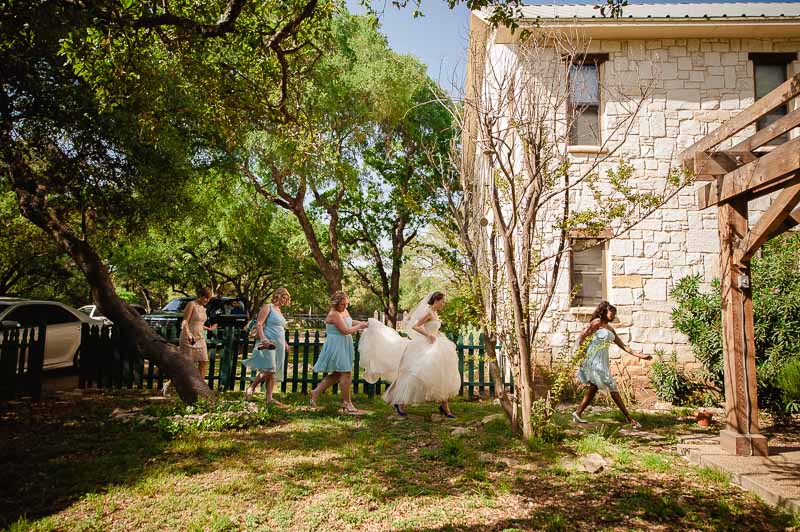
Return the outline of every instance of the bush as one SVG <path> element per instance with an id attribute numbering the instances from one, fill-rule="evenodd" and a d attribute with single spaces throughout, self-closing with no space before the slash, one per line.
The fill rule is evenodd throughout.
<path id="1" fill-rule="evenodd" d="M 656 352 L 658 359 L 653 363 L 650 369 L 649 380 L 655 391 L 656 395 L 660 400 L 669 402 L 675 405 L 685 405 L 690 403 L 695 392 L 698 388 L 698 384 L 679 367 L 675 353 L 669 358 L 665 360 L 663 352 Z"/>
<path id="2" fill-rule="evenodd" d="M 786 394 L 777 383 L 785 365 L 800 356 L 800 270 L 797 265 L 800 260 L 800 235 L 793 234 L 774 239 L 765 245 L 761 256 L 752 261 L 752 277 L 755 339 L 759 407 L 782 421 L 789 414 Z M 673 324 L 677 330 L 687 335 L 694 354 L 704 369 L 698 380 L 707 382 L 712 388 L 723 390 L 723 360 L 720 283 L 714 280 L 711 292 L 702 292 L 700 276 L 689 276 L 677 282 L 671 294 L 677 304 L 672 316 Z"/>
<path id="3" fill-rule="evenodd" d="M 783 394 L 786 405 L 787 414 L 793 415 L 800 414 L 800 358 L 794 359 L 785 364 L 778 376 L 777 383 Z"/>
<path id="4" fill-rule="evenodd" d="M 283 411 L 273 406 L 240 400 L 228 400 L 222 399 L 215 402 L 201 401 L 193 405 L 178 404 L 174 405 L 153 405 L 133 415 L 132 421 L 141 426 L 151 427 L 173 436 L 201 432 L 215 432 L 229 430 L 239 430 L 272 424 L 287 417 Z"/>

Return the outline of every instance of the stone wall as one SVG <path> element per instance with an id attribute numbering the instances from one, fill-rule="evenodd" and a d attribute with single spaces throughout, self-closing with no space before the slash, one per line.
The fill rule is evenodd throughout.
<path id="1" fill-rule="evenodd" d="M 636 186 L 644 190 L 660 190 L 672 165 L 676 165 L 679 152 L 719 126 L 725 120 L 754 102 L 753 66 L 748 59 L 748 52 L 795 52 L 800 50 L 800 41 L 661 39 L 649 41 L 594 41 L 590 51 L 609 53 L 609 58 L 601 68 L 602 84 L 616 83 L 618 91 L 635 91 L 642 82 L 652 81 L 652 92 L 634 122 L 627 136 L 609 140 L 622 144 L 617 154 L 629 160 L 636 170 Z M 607 248 L 607 298 L 619 308 L 618 334 L 635 349 L 651 354 L 658 350 L 677 353 L 678 359 L 690 368 L 696 365 L 686 338 L 672 329 L 670 316 L 673 305 L 669 293 L 679 278 L 698 273 L 708 285 L 719 273 L 716 208 L 698 211 L 695 202 L 695 186 L 690 186 L 675 196 L 662 208 L 620 237 L 610 241 Z M 559 297 L 553 308 L 554 318 L 544 325 L 549 337 L 549 348 L 542 352 L 542 364 L 571 344 L 588 319 L 589 309 L 574 309 L 569 306 L 569 272 L 564 271 L 559 282 Z M 612 348 L 612 366 L 639 381 L 646 381 L 646 364 L 631 356 L 621 357 L 618 349 Z M 604 129 L 609 132 L 625 112 L 619 102 L 604 96 L 601 111 Z M 572 162 L 578 170 L 598 155 L 594 153 L 572 153 Z M 751 221 L 769 205 L 769 197 L 751 203 Z M 591 204 L 593 198 L 586 191 L 575 194 L 575 207 Z"/>

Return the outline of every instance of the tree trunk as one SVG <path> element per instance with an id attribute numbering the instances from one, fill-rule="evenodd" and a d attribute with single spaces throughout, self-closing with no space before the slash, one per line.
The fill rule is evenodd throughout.
<path id="1" fill-rule="evenodd" d="M 133 343 L 138 351 L 154 362 L 169 375 L 181 399 L 188 403 L 193 403 L 199 398 L 212 398 L 213 394 L 204 381 L 193 361 L 180 355 L 178 349 L 169 343 L 149 327 L 130 306 L 118 297 L 107 269 L 99 256 L 87 241 L 80 239 L 65 225 L 60 221 L 46 204 L 44 191 L 39 189 L 35 195 L 24 189 L 17 187 L 16 192 L 22 214 L 52 237 L 70 256 L 81 270 L 90 286 L 93 299 L 103 310 L 106 316 L 113 321 L 123 338 Z"/>
<path id="2" fill-rule="evenodd" d="M 299 206 L 295 206 L 292 210 L 298 220 L 305 235 L 313 256 L 325 279 L 331 293 L 342 290 L 342 268 L 339 260 L 329 260 L 325 257 L 316 235 L 314 228 L 305 211 L 304 205 L 300 204 Z M 337 242 L 331 242 L 332 256 L 338 256 Z"/>
<path id="3" fill-rule="evenodd" d="M 502 375 L 497 361 L 496 346 L 496 338 L 489 333 L 484 327 L 484 344 L 485 354 L 489 362 L 489 370 L 491 378 L 495 384 L 495 396 L 499 401 L 511 424 L 512 431 L 515 433 L 520 433 L 519 421 L 513 404 L 505 388 L 504 376 Z"/>

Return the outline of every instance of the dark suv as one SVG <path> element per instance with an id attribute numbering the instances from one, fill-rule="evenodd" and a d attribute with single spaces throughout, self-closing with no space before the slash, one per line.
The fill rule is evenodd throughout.
<path id="1" fill-rule="evenodd" d="M 244 327 L 247 321 L 246 303 L 242 299 L 230 297 L 215 297 L 210 300 L 206 307 L 208 319 L 206 325 L 216 324 L 220 327 Z M 183 313 L 187 304 L 195 299 L 191 297 L 174 298 L 160 310 L 142 317 L 151 327 L 156 328 L 173 324 L 177 327 L 181 325 Z M 236 301 L 242 304 L 236 306 Z"/>

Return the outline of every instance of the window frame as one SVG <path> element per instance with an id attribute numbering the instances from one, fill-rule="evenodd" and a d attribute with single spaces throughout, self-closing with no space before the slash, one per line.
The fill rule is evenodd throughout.
<path id="1" fill-rule="evenodd" d="M 766 52 L 752 52 L 748 54 L 748 60 L 753 64 L 752 72 L 753 92 L 754 102 L 758 100 L 756 92 L 757 82 L 757 68 L 760 66 L 783 66 L 784 82 L 789 79 L 789 67 L 792 62 L 798 59 L 798 53 Z M 765 147 L 782 144 L 789 140 L 789 131 L 766 144 Z M 790 112 L 788 103 L 783 106 L 772 111 L 771 114 L 782 108 L 784 116 Z M 753 123 L 757 132 L 767 126 L 759 125 L 760 120 Z M 762 119 L 766 117 L 770 115 L 765 115 Z"/>
<path id="2" fill-rule="evenodd" d="M 568 236 L 570 242 L 569 257 L 569 309 L 576 309 L 592 307 L 601 301 L 608 299 L 609 236 L 607 236 L 610 231 L 606 230 L 597 235 L 591 235 L 581 231 L 571 232 Z M 575 249 L 574 242 L 578 240 L 592 240 L 597 241 L 596 245 L 601 247 L 600 269 L 601 287 L 601 293 L 597 302 L 592 305 L 587 306 L 585 301 L 581 301 L 580 304 L 575 302 L 579 295 L 575 291 L 576 285 L 574 281 L 575 265 Z"/>
<path id="3" fill-rule="evenodd" d="M 590 147 L 599 147 L 603 145 L 603 130 L 602 126 L 603 98 L 602 84 L 601 81 L 603 77 L 603 65 L 609 58 L 609 53 L 596 53 L 592 54 L 583 54 L 575 56 L 564 56 L 567 70 L 567 114 L 569 122 L 569 129 L 567 132 L 567 147 L 581 146 Z M 598 93 L 598 100 L 596 106 L 583 106 L 580 114 L 586 109 L 590 107 L 596 107 L 597 117 L 597 144 L 580 144 L 575 142 L 574 127 L 577 123 L 578 107 L 572 104 L 572 89 L 571 85 L 573 68 L 579 68 L 587 65 L 592 65 L 596 67 L 598 85 L 597 89 Z"/>

